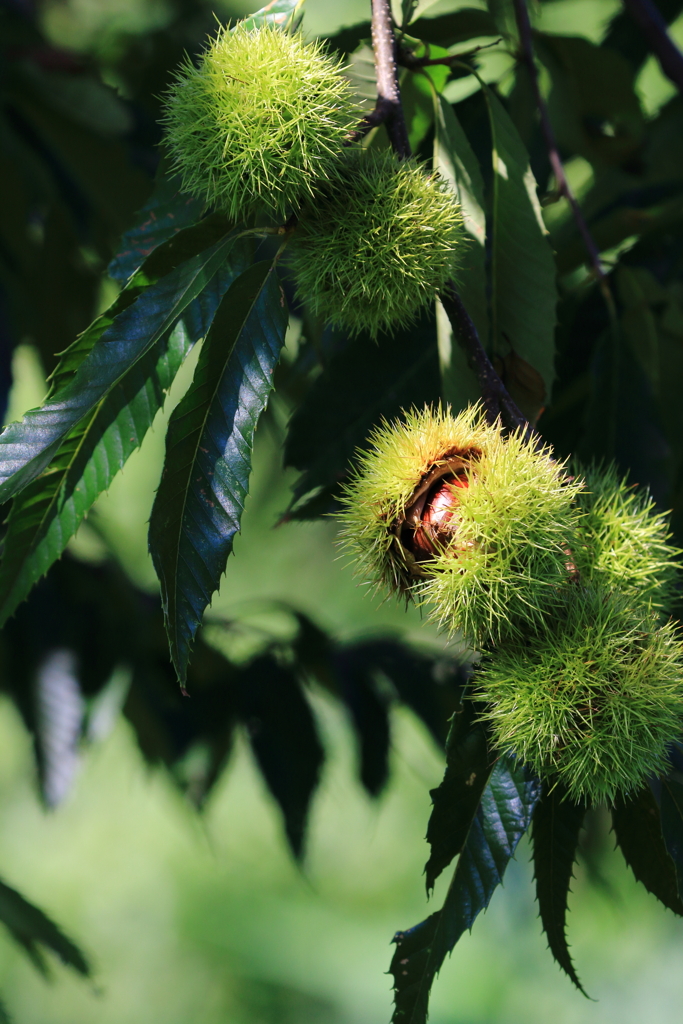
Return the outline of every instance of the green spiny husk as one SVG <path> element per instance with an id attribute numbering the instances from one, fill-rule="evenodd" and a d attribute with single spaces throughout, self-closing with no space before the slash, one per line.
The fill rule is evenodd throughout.
<path id="1" fill-rule="evenodd" d="M 449 411 L 429 408 L 406 413 L 403 420 L 380 426 L 371 437 L 371 450 L 361 453 L 355 474 L 345 491 L 342 536 L 343 544 L 358 560 L 358 573 L 377 585 L 430 603 L 433 617 L 450 631 L 460 630 L 472 643 L 497 643 L 502 637 L 524 633 L 529 623 L 541 622 L 551 602 L 561 600 L 561 590 L 571 578 L 570 553 L 578 514 L 572 501 L 583 484 L 566 480 L 558 463 L 519 434 L 504 436 L 499 425 L 487 425 L 480 407 L 474 406 L 454 417 Z M 456 456 L 464 456 L 469 486 L 459 489 L 451 520 L 452 536 L 428 558 L 418 563 L 404 540 L 401 525 L 417 491 L 435 468 Z"/>
<path id="2" fill-rule="evenodd" d="M 667 767 L 667 746 L 680 738 L 683 725 L 683 645 L 680 632 L 672 620 L 660 626 L 657 615 L 646 606 L 632 604 L 623 594 L 574 585 L 565 592 L 565 604 L 525 638 L 509 639 L 495 651 L 485 653 L 474 678 L 474 695 L 489 706 L 482 719 L 489 722 L 496 745 L 514 754 L 543 779 L 562 781 L 572 799 L 609 800 L 639 787 L 649 775 L 662 773 Z"/>
<path id="3" fill-rule="evenodd" d="M 374 337 L 380 331 L 410 323 L 455 273 L 465 245 L 460 208 L 447 182 L 436 174 L 428 174 L 413 160 L 399 161 L 392 153 L 353 149 L 337 166 L 317 198 L 304 209 L 291 251 L 292 266 L 298 295 L 320 316 L 354 334 L 367 330 Z"/>
<path id="4" fill-rule="evenodd" d="M 341 154 L 343 139 L 362 117 L 362 109 L 352 101 L 351 89 L 338 64 L 318 43 L 305 43 L 299 34 L 291 35 L 270 24 L 252 30 L 238 24 L 232 31 L 223 28 L 201 56 L 197 67 L 187 58 L 167 94 L 165 108 L 166 141 L 183 184 L 183 190 L 228 213 L 233 218 L 245 217 L 261 204 L 280 218 L 312 195 L 320 178 L 324 178 Z"/>
<path id="5" fill-rule="evenodd" d="M 613 465 L 593 465 L 585 468 L 576 465 L 576 470 L 584 479 L 586 486 L 577 496 L 578 505 L 583 513 L 577 538 L 572 550 L 575 563 L 583 583 L 618 590 L 663 612 L 671 606 L 680 576 L 682 551 L 669 543 L 668 517 L 660 512 L 647 492 L 637 489 L 620 476 Z"/>

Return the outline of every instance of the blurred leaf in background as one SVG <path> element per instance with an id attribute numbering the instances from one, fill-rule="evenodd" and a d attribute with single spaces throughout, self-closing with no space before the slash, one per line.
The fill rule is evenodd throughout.
<path id="1" fill-rule="evenodd" d="M 407 919 L 426 921 L 395 936 L 396 1020 L 424 1021 L 432 981 L 461 935 L 487 906 L 504 873 L 506 886 L 433 991 L 430 1013 L 435 1024 L 677 1022 L 683 989 L 678 966 L 683 927 L 644 891 L 680 915 L 680 771 L 605 810 L 562 802 L 518 765 L 493 757 L 465 693 L 473 654 L 422 621 L 419 609 L 372 603 L 338 559 L 332 520 L 355 456 L 382 420 L 442 399 L 460 408 L 480 394 L 439 302 L 409 327 L 373 340 L 324 326 L 294 293 L 284 252 L 184 195 L 160 148 L 162 99 L 184 54 L 196 58 L 219 24 L 253 14 L 253 4 L 190 0 L 0 0 L 0 405 L 18 420 L 49 393 L 48 406 L 3 434 L 8 496 L 30 481 L 3 513 L 6 529 L 0 575 L 0 767 L 0 874 L 24 893 L 0 882 L 0 990 L 14 1021 L 276 1024 L 364 1024 L 388 1017 L 387 941 Z M 510 3 L 394 3 L 401 34 L 401 86 L 410 140 L 418 159 L 444 174 L 461 201 L 470 238 L 459 283 L 463 301 L 511 394 L 560 457 L 611 458 L 673 512 L 676 541 L 683 539 L 683 454 L 679 386 L 683 373 L 683 101 L 617 0 L 543 0 L 531 10 L 540 81 L 563 162 L 599 252 L 614 305 L 604 301 L 573 213 L 553 174 Z M 279 0 L 254 18 L 326 38 L 369 111 L 376 95 L 367 0 L 308 1 Z M 94 968 L 97 990 L 60 970 L 58 987 L 37 986 L 28 959 L 42 971 L 53 954 L 84 977 Z M 547 956 L 531 888 L 531 853 L 542 927 L 559 966 L 599 1002 L 584 1003 Z M 683 41 L 681 0 L 659 0 L 674 41 Z M 425 908 L 420 872 L 428 855 L 426 883 L 441 911 Z M 389 136 L 381 126 L 364 143 L 385 149 Z M 146 549 L 149 536 L 162 590 Z M 451 888 L 441 873 L 454 860 Z"/>

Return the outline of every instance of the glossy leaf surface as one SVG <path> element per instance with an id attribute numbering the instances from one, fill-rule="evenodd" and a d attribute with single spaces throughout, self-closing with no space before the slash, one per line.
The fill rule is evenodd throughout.
<path id="1" fill-rule="evenodd" d="M 394 937 L 397 948 L 389 969 L 394 978 L 395 1006 L 392 1024 L 423 1024 L 427 1020 L 429 995 L 435 976 L 465 930 L 469 929 L 480 912 L 487 907 L 521 838 L 528 827 L 539 793 L 539 783 L 527 775 L 525 769 L 501 758 L 494 769 L 474 819 L 442 909 L 415 927 Z"/>
<path id="2" fill-rule="evenodd" d="M 207 332 L 220 299 L 235 276 L 244 269 L 249 255 L 249 244 L 238 242 L 227 261 L 216 274 L 207 289 L 194 301 L 173 330 L 162 337 L 144 357 L 136 362 L 98 405 L 91 416 L 78 424 L 61 445 L 49 468 L 14 499 L 9 518 L 3 558 L 0 564 L 0 625 L 10 616 L 34 584 L 60 555 L 99 495 L 107 489 L 132 452 L 140 445 L 160 408 L 180 366 L 192 344 Z"/>
<path id="3" fill-rule="evenodd" d="M 446 769 L 443 782 L 430 793 L 433 805 L 426 836 L 432 850 L 425 868 L 427 892 L 431 891 L 438 876 L 463 849 L 493 766 L 489 753 L 486 733 L 482 724 L 478 722 L 474 702 L 466 700 L 454 717 L 446 747 Z"/>
<path id="4" fill-rule="evenodd" d="M 202 212 L 202 202 L 180 192 L 180 180 L 169 172 L 167 159 L 162 159 L 158 170 L 154 188 L 150 197 L 138 214 L 134 225 L 124 233 L 119 250 L 107 269 L 110 277 L 122 283 L 126 283 L 155 249 L 182 229 L 198 221 Z"/>
<path id="5" fill-rule="evenodd" d="M 122 311 L 95 342 L 89 352 L 62 386 L 58 386 L 42 407 L 28 412 L 19 423 L 10 424 L 0 435 L 0 501 L 5 501 L 28 485 L 50 462 L 57 452 L 62 441 L 83 417 L 89 414 L 107 394 L 125 375 L 175 324 L 186 308 L 200 293 L 224 262 L 235 240 L 234 235 L 228 235 L 204 252 L 188 260 L 142 292 L 132 305 Z M 59 372 L 60 381 L 67 369 L 65 365 Z"/>
<path id="6" fill-rule="evenodd" d="M 165 467 L 150 519 L 150 549 L 160 582 L 172 658 L 181 681 L 185 679 L 190 649 L 205 609 L 218 587 L 239 526 L 248 489 L 254 433 L 273 386 L 273 377 L 289 320 L 283 293 L 271 260 L 253 265 L 235 281 L 223 299 L 201 353 L 192 385 L 173 414 L 168 428 Z"/>

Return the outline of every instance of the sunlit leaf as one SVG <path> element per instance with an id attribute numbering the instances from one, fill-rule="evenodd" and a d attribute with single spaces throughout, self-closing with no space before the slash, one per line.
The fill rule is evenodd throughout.
<path id="1" fill-rule="evenodd" d="M 401 26 L 404 27 L 410 23 L 414 12 L 418 5 L 419 0 L 401 0 Z"/>
<path id="2" fill-rule="evenodd" d="M 436 109 L 435 114 L 434 167 L 453 187 L 461 206 L 464 227 L 469 237 L 469 242 L 457 274 L 458 291 L 484 346 L 489 344 L 489 321 L 487 308 L 485 259 L 486 221 L 484 186 L 479 163 L 451 106 L 443 97 L 435 96 Z M 439 303 L 437 317 L 440 361 L 444 396 L 456 412 L 480 398 L 479 388 L 475 375 L 468 365 L 464 352 L 453 336 L 451 325 Z"/>
<path id="3" fill-rule="evenodd" d="M 433 805 L 426 836 L 431 848 L 430 856 L 425 868 L 427 892 L 431 891 L 438 876 L 462 850 L 493 767 L 484 726 L 478 721 L 474 702 L 466 699 L 454 717 L 446 747 L 446 768 L 444 778 L 440 785 L 430 793 Z"/>
<path id="4" fill-rule="evenodd" d="M 249 245 L 238 243 L 229 258 L 216 274 L 209 286 L 194 302 L 172 331 L 163 336 L 143 358 L 138 360 L 98 405 L 91 416 L 79 422 L 62 444 L 48 469 L 16 496 L 11 507 L 0 570 L 0 625 L 6 621 L 36 582 L 60 555 L 99 495 L 107 489 L 132 452 L 140 445 L 163 403 L 177 372 L 192 344 L 206 333 L 219 302 L 231 282 L 247 266 Z"/>
<path id="5" fill-rule="evenodd" d="M 401 81 L 401 96 L 411 149 L 416 152 L 427 136 L 434 122 L 434 96 L 441 93 L 450 75 L 449 67 L 441 65 L 435 65 L 404 74 Z M 448 50 L 433 45 L 429 47 L 417 46 L 413 52 L 416 57 L 442 58 L 448 55 Z"/>
<path id="6" fill-rule="evenodd" d="M 492 353 L 503 362 L 509 353 L 524 361 L 540 376 L 542 393 L 535 409 L 525 402 L 525 393 L 519 394 L 511 387 L 512 398 L 519 399 L 523 411 L 533 420 L 543 403 L 549 401 L 554 374 L 554 341 L 557 295 L 555 266 L 552 251 L 545 232 L 528 155 L 515 127 L 500 101 L 487 86 L 482 86 L 487 104 L 493 144 L 493 190 L 491 214 L 491 303 Z"/>
<path id="7" fill-rule="evenodd" d="M 229 234 L 205 251 L 191 258 L 144 290 L 130 306 L 122 311 L 100 336 L 63 385 L 59 385 L 41 408 L 29 411 L 19 423 L 10 424 L 0 435 L 0 501 L 5 501 L 28 485 L 54 458 L 62 442 L 81 419 L 93 411 L 98 404 L 174 325 L 188 306 L 201 292 L 222 265 L 235 241 L 235 234 Z M 69 359 L 58 369 L 60 381 L 66 375 Z"/>
<path id="8" fill-rule="evenodd" d="M 485 789 L 442 908 L 417 926 L 394 937 L 397 948 L 389 969 L 394 978 L 395 1000 L 393 1024 L 426 1024 L 431 986 L 446 957 L 452 950 L 465 930 L 469 929 L 480 912 L 487 907 L 521 838 L 528 827 L 540 790 L 537 780 L 530 778 L 524 768 L 501 758 L 497 764 Z"/>
<path id="9" fill-rule="evenodd" d="M 202 349 L 192 385 L 173 414 L 168 428 L 165 467 L 150 520 L 150 548 L 160 582 L 172 657 L 181 681 L 185 678 L 191 646 L 205 609 L 218 587 L 240 523 L 249 481 L 254 433 L 260 415 L 267 404 L 288 321 L 287 307 L 272 261 L 263 261 L 251 267 L 234 282 L 225 296 Z"/>
<path id="10" fill-rule="evenodd" d="M 241 25 L 251 29 L 260 27 L 267 24 L 294 31 L 300 22 L 303 12 L 304 0 L 272 0 L 266 6 L 241 21 Z"/>

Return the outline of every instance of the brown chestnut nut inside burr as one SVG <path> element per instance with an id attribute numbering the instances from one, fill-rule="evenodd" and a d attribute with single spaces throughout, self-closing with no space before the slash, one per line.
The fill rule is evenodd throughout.
<path id="1" fill-rule="evenodd" d="M 418 562 L 431 558 L 449 544 L 457 531 L 457 523 L 454 519 L 454 514 L 460 503 L 458 491 L 469 486 L 469 462 L 459 458 L 449 460 L 433 467 L 425 476 L 406 510 L 405 517 L 398 530 L 398 537 L 403 548 Z"/>

